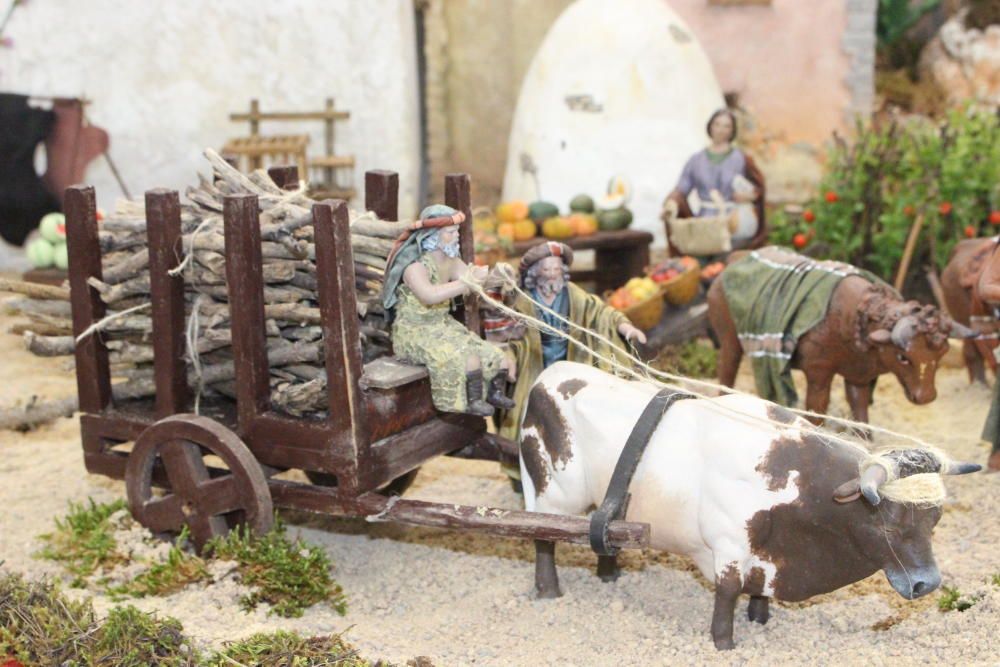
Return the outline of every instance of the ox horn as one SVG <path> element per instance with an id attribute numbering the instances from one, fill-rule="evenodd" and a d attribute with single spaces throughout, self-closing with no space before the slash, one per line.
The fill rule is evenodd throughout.
<path id="1" fill-rule="evenodd" d="M 945 321 L 945 328 L 950 336 L 962 339 L 978 338 L 980 333 L 948 317 Z"/>
<path id="2" fill-rule="evenodd" d="M 874 506 L 879 504 L 881 499 L 877 489 L 888 480 L 888 473 L 882 465 L 871 465 L 862 472 L 859 482 L 859 489 L 862 495 Z"/>
<path id="3" fill-rule="evenodd" d="M 918 322 L 916 317 L 912 315 L 908 315 L 899 319 L 894 326 L 891 333 L 891 341 L 898 347 L 904 350 L 908 348 L 918 329 Z"/>
<path id="4" fill-rule="evenodd" d="M 980 471 L 983 467 L 979 464 L 967 462 L 956 462 L 954 461 L 949 463 L 943 473 L 949 475 L 962 475 Z"/>

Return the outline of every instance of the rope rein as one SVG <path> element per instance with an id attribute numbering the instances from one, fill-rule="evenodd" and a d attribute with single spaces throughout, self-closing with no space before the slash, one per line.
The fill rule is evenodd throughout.
<path id="1" fill-rule="evenodd" d="M 785 428 L 787 424 L 770 419 L 748 414 L 710 400 L 716 397 L 690 388 L 694 386 L 717 392 L 761 399 L 752 394 L 713 382 L 695 379 L 662 371 L 646 364 L 633 353 L 622 350 L 619 345 L 596 332 L 575 323 L 534 299 L 518 286 L 512 267 L 505 263 L 498 263 L 495 268 L 498 276 L 503 280 L 504 286 L 575 331 L 591 336 L 612 348 L 618 348 L 635 367 L 630 367 L 599 353 L 567 333 L 535 317 L 524 314 L 489 296 L 481 285 L 464 277 L 460 280 L 470 289 L 493 308 L 531 327 L 563 338 L 613 369 L 617 374 L 656 385 L 682 391 L 688 391 L 699 398 L 709 400 L 712 407 L 737 417 L 774 427 Z M 856 432 L 866 430 L 888 437 L 906 441 L 920 448 L 937 450 L 938 448 L 916 437 L 901 433 L 885 428 L 797 408 L 786 408 L 797 415 L 806 418 L 829 420 Z M 810 422 L 808 429 L 830 440 L 869 452 L 868 448 L 857 439 L 844 437 Z M 634 368 L 640 368 L 645 374 L 637 372 Z M 655 378 L 664 378 L 666 382 Z M 675 383 L 682 383 L 685 388 Z"/>

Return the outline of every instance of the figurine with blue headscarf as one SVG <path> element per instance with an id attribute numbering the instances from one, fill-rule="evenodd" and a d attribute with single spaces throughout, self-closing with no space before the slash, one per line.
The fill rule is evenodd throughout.
<path id="1" fill-rule="evenodd" d="M 452 316 L 453 300 L 470 293 L 470 286 L 463 279 L 480 284 L 486 279 L 487 268 L 465 264 L 460 257 L 458 227 L 464 220 L 464 213 L 443 205 L 432 205 L 423 210 L 418 221 L 399 237 L 388 259 L 382 297 L 385 310 L 392 323 L 393 350 L 397 357 L 426 366 L 429 373 L 434 405 L 438 410 L 487 416 L 492 415 L 495 407 L 510 409 L 514 404 L 506 395 L 506 382 L 511 376 L 512 363 L 500 348 L 482 339 Z"/>

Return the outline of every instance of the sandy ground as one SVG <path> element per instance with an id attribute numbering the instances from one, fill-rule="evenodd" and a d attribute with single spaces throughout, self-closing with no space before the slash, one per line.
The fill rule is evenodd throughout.
<path id="1" fill-rule="evenodd" d="M 349 597 L 349 613 L 343 618 L 326 606 L 312 607 L 302 619 L 269 618 L 263 608 L 247 615 L 238 608 L 239 586 L 230 579 L 163 598 L 135 600 L 135 605 L 179 618 L 190 635 L 207 647 L 260 631 L 288 629 L 306 633 L 331 633 L 350 628 L 348 635 L 367 655 L 401 662 L 418 655 L 430 656 L 438 665 L 802 664 L 915 664 L 919 663 L 1000 664 L 995 632 L 1000 625 L 1000 589 L 984 582 L 1000 570 L 1000 522 L 995 501 L 1000 495 L 1000 475 L 978 474 L 946 480 L 951 495 L 933 541 L 944 584 L 986 596 L 967 612 L 940 613 L 935 606 L 939 593 L 908 603 L 891 590 L 882 573 L 844 589 L 797 605 L 773 604 L 771 621 L 765 627 L 747 622 L 742 601 L 737 616 L 734 652 L 716 653 L 708 633 L 713 598 L 710 585 L 684 559 L 654 552 L 628 552 L 622 559 L 627 571 L 617 583 L 603 584 L 592 574 L 596 559 L 587 549 L 561 545 L 557 551 L 564 597 L 550 602 L 533 599 L 533 553 L 529 543 L 464 534 L 289 514 L 290 532 L 325 547 L 336 565 L 336 576 Z M 76 418 L 63 420 L 28 434 L 0 433 L 0 558 L 5 568 L 35 577 L 59 572 L 55 565 L 31 557 L 40 545 L 36 536 L 53 528 L 53 519 L 65 513 L 68 501 L 109 500 L 125 496 L 123 484 L 84 472 Z M 949 367 L 938 375 L 939 400 L 923 408 L 908 404 L 894 379 L 885 377 L 877 389 L 872 421 L 937 442 L 956 457 L 984 463 L 987 449 L 977 440 L 990 395 L 986 387 L 969 385 L 963 371 Z M 407 497 L 518 508 L 519 502 L 494 464 L 441 459 L 425 466 Z M 19 337 L 0 333 L 0 406 L 26 399 L 32 392 L 52 398 L 70 394 L 76 387 L 62 360 L 34 358 L 22 349 Z M 835 396 L 834 411 L 846 412 L 842 391 Z M 105 611 L 111 603 L 97 596 L 96 607 Z M 750 379 L 744 367 L 741 384 L 749 389 Z M 0 319 L 4 332 L 10 320 Z"/>

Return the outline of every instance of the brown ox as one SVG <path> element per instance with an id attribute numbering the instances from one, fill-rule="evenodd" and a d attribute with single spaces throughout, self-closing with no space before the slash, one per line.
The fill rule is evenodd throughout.
<path id="1" fill-rule="evenodd" d="M 806 409 L 823 414 L 828 409 L 831 381 L 837 373 L 844 378 L 847 398 L 856 421 L 867 422 L 874 381 L 881 374 L 891 372 L 898 378 L 908 400 L 920 406 L 936 399 L 935 376 L 938 362 L 948 349 L 948 336 L 971 337 L 976 333 L 949 319 L 932 306 L 924 306 L 914 301 L 901 301 L 886 287 L 874 284 L 859 276 L 849 276 L 842 279 L 833 292 L 825 319 L 800 337 L 790 365 L 803 371 L 807 380 Z M 733 386 L 743 352 L 727 302 L 721 279 L 716 279 L 708 293 L 709 319 L 720 345 L 718 372 L 719 381 L 728 386 Z"/>
<path id="2" fill-rule="evenodd" d="M 945 304 L 951 316 L 957 321 L 983 334 L 996 334 L 999 327 L 992 308 L 983 301 L 977 285 L 997 244 L 995 239 L 979 239 L 961 240 L 953 250 L 948 263 L 941 276 Z M 963 340 L 963 356 L 970 380 L 986 383 L 985 372 L 986 365 L 996 374 L 997 364 L 992 353 L 997 344 L 996 339 Z"/>

